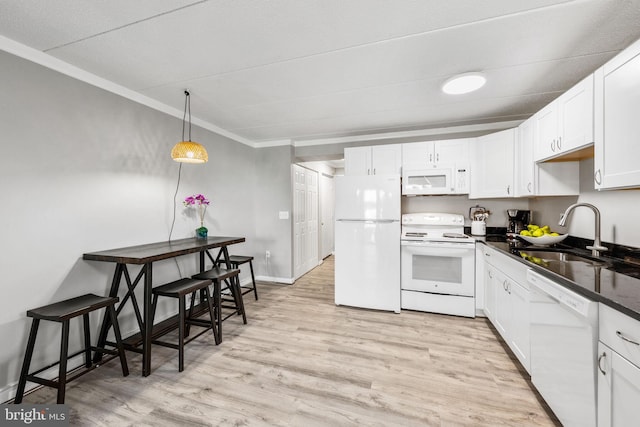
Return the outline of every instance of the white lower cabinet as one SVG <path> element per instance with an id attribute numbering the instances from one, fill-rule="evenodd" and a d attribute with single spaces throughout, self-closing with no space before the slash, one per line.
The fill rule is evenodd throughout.
<path id="1" fill-rule="evenodd" d="M 638 425 L 638 406 L 640 402 L 640 322 L 600 303 L 599 312 L 599 327 L 598 364 L 597 368 L 598 380 L 598 427 L 622 427 Z"/>
<path id="2" fill-rule="evenodd" d="M 625 427 L 637 425 L 638 419 L 637 411 L 640 400 L 640 367 L 634 365 L 619 354 L 600 342 L 598 348 L 598 427 Z"/>
<path id="3" fill-rule="evenodd" d="M 512 313 L 510 329 L 511 329 L 509 345 L 528 372 L 530 369 L 530 327 L 529 304 L 529 290 L 523 286 L 516 282 L 510 282 L 509 291 L 510 304 Z"/>
<path id="4" fill-rule="evenodd" d="M 486 315 L 511 349 L 527 372 L 530 372 L 530 340 L 529 291 L 526 279 L 526 266 L 515 260 L 511 259 L 505 255 L 486 247 L 484 253 L 485 272 L 484 277 L 484 310 Z"/>

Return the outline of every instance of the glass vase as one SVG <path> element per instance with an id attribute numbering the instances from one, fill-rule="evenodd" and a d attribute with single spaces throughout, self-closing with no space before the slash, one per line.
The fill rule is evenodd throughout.
<path id="1" fill-rule="evenodd" d="M 195 230 L 197 239 L 207 239 L 208 235 L 208 229 L 201 224 L 201 226 Z"/>

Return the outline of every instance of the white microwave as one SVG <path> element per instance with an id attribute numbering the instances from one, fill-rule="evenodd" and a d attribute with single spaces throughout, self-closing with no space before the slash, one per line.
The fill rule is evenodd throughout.
<path id="1" fill-rule="evenodd" d="M 417 169 L 403 168 L 402 185 L 402 194 L 410 196 L 417 195 L 435 195 L 458 194 L 469 194 L 469 169 L 467 165 L 450 165 L 438 165 L 431 168 L 423 168 Z"/>

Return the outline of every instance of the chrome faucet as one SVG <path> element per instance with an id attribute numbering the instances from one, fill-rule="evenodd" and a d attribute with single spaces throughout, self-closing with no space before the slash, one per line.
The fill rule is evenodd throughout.
<path id="1" fill-rule="evenodd" d="M 576 208 L 580 206 L 588 207 L 594 212 L 595 216 L 595 223 L 594 242 L 593 246 L 585 246 L 592 251 L 592 256 L 596 257 L 600 256 L 600 251 L 606 251 L 609 249 L 602 245 L 600 236 L 601 228 L 601 221 L 600 212 L 597 207 L 591 204 L 587 203 L 577 203 L 569 206 L 566 210 L 561 216 L 561 218 L 558 224 L 561 226 L 565 226 L 568 217 L 571 212 Z"/>

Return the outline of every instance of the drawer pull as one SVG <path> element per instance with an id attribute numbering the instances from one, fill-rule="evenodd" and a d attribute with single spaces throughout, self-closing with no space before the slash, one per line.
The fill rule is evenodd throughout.
<path id="1" fill-rule="evenodd" d="M 606 372 L 602 369 L 601 362 L 603 358 L 606 358 L 606 352 L 603 352 L 598 358 L 598 368 L 603 375 L 606 375 Z"/>
<path id="2" fill-rule="evenodd" d="M 619 331 L 616 331 L 616 335 L 623 340 L 638 346 L 640 346 L 640 343 L 639 343 L 624 336 L 624 334 Z"/>

